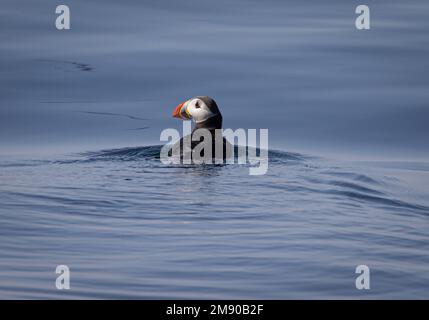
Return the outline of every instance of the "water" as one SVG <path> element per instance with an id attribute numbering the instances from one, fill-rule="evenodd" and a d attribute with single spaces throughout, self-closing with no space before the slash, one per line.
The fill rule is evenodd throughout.
<path id="1" fill-rule="evenodd" d="M 267 4 L 256 0 L 220 1 L 196 0 L 150 2 L 146 1 L 74 0 L 70 5 L 72 17 L 71 30 L 59 31 L 54 28 L 56 0 L 45 0 L 43 4 L 28 0 L 3 0 L 0 28 L 7 31 L 0 34 L 0 153 L 53 153 L 158 144 L 161 129 L 181 126 L 171 115 L 173 108 L 191 96 L 206 95 L 215 98 L 222 112 L 225 128 L 270 128 L 270 146 L 283 150 L 332 155 L 401 160 L 427 160 L 429 156 L 427 145 L 429 86 L 429 40 L 429 2 L 421 0 L 400 1 L 384 0 L 370 0 L 366 2 L 371 8 L 371 31 L 358 31 L 355 27 L 355 7 L 360 4 L 341 0 L 311 1 L 304 6 L 298 0 L 286 1 L 269 0 Z M 85 111 L 128 114 L 147 120 L 89 114 Z M 142 127 L 150 127 L 145 130 L 134 130 Z"/>
<path id="2" fill-rule="evenodd" d="M 429 272 L 429 238 L 428 233 L 429 198 L 426 187 L 412 188 L 428 178 L 429 164 L 403 164 L 397 168 L 384 164 L 337 163 L 331 160 L 284 152 L 270 152 L 269 173 L 263 176 L 250 176 L 246 165 L 164 166 L 157 157 L 160 146 L 108 150 L 58 159 L 1 163 L 0 179 L 4 182 L 0 187 L 0 297 L 5 298 L 323 298 L 428 298 Z M 72 290 L 63 293 L 54 288 L 55 266 L 67 264 L 72 271 Z M 372 289 L 366 293 L 355 289 L 355 266 L 366 263 L 372 270 Z"/>
<path id="3" fill-rule="evenodd" d="M 356 2 L 336 0 L 308 1 L 304 7 L 300 1 L 217 0 L 148 1 L 70 0 L 71 30 L 59 31 L 54 28 L 56 1 L 3 0 L 0 15 L 0 152 L 0 298 L 429 298 L 428 174 L 429 60 L 429 1 L 367 0 L 371 13 L 371 31 L 357 31 L 354 25 Z M 269 128 L 270 166 L 265 176 L 250 176 L 247 165 L 167 167 L 158 160 L 160 132 L 167 128 L 181 128 L 181 122 L 170 117 L 175 105 L 195 95 L 214 96 L 222 113 L 225 128 Z M 55 266 L 66 263 L 72 271 L 71 291 L 55 290 Z M 371 290 L 355 290 L 355 266 L 365 264 L 371 268 Z"/>

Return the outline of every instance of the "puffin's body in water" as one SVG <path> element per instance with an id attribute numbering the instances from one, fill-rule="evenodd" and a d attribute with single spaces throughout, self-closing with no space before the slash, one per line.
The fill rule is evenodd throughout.
<path id="1" fill-rule="evenodd" d="M 180 154 L 181 159 L 182 158 L 189 153 L 193 155 L 196 152 L 200 152 L 200 156 L 204 157 L 204 149 L 201 143 L 205 139 L 202 135 L 204 133 L 211 137 L 211 155 L 210 160 L 219 158 L 224 160 L 230 158 L 233 153 L 233 147 L 222 135 L 222 116 L 216 103 L 213 99 L 207 96 L 197 96 L 178 105 L 173 112 L 173 117 L 185 120 L 193 120 L 195 124 L 195 127 L 190 135 L 182 137 L 171 149 L 169 154 Z M 192 138 L 198 140 L 193 142 Z M 222 154 L 220 157 L 220 150 L 222 150 Z"/>

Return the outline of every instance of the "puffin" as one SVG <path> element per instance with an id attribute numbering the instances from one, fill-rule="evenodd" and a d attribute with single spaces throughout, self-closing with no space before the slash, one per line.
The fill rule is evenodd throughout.
<path id="1" fill-rule="evenodd" d="M 183 159 L 187 153 L 190 153 L 190 157 L 194 159 L 193 155 L 198 152 L 200 157 L 204 157 L 204 150 L 202 142 L 206 138 L 200 135 L 203 130 L 198 129 L 205 129 L 207 133 L 211 138 L 211 156 L 209 160 L 216 160 L 216 161 L 229 159 L 233 154 L 233 145 L 228 142 L 222 134 L 222 115 L 217 104 L 213 98 L 206 96 L 196 96 L 181 103 L 173 110 L 172 117 L 184 120 L 192 120 L 194 124 L 191 134 L 183 137 L 178 142 L 174 144 L 169 153 L 170 156 L 180 154 L 180 158 Z M 220 155 L 220 150 L 223 153 Z"/>

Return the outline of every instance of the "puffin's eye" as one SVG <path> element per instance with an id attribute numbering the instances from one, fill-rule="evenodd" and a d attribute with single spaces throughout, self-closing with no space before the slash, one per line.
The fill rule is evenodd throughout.
<path id="1" fill-rule="evenodd" d="M 202 107 L 200 106 L 200 102 L 198 101 L 195 102 L 195 107 L 198 108 Z"/>

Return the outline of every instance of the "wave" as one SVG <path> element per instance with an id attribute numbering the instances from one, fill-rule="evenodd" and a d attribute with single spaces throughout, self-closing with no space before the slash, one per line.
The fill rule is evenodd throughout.
<path id="1" fill-rule="evenodd" d="M 58 160 L 31 160 L 9 161 L 3 161 L 0 163 L 0 167 L 22 167 L 43 165 L 50 164 L 59 164 L 82 163 L 101 161 L 151 161 L 156 160 L 159 162 L 161 149 L 164 145 L 152 145 L 148 146 L 144 146 L 117 148 L 94 151 L 88 151 L 70 155 L 69 158 Z M 270 163 L 297 162 L 302 162 L 306 160 L 314 158 L 309 156 L 297 153 L 277 150 L 268 150 L 268 158 Z M 246 155 L 252 154 L 258 156 L 260 155 L 260 148 L 242 147 L 234 146 L 234 156 L 237 160 L 240 148 L 245 148 Z M 248 152 L 253 149 L 252 153 Z"/>
<path id="2" fill-rule="evenodd" d="M 151 160 L 160 159 L 160 152 L 163 145 L 152 145 L 150 146 L 127 147 L 125 148 L 109 149 L 82 153 L 80 154 L 88 159 L 87 160 L 129 161 L 144 160 Z M 281 162 L 288 161 L 286 162 L 294 161 L 301 162 L 312 157 L 297 153 L 281 151 L 279 150 L 268 150 L 268 157 L 270 162 Z M 260 155 L 261 150 L 258 148 L 234 146 L 234 155 L 236 159 L 241 148 L 245 148 L 246 155 L 250 155 L 249 150 L 253 149 L 252 154 Z"/>
<path id="3" fill-rule="evenodd" d="M 268 174 L 269 184 L 264 180 L 261 185 L 254 185 L 255 188 L 261 187 L 273 189 L 280 194 L 285 193 L 295 193 L 307 197 L 319 196 L 330 199 L 333 203 L 346 200 L 347 205 L 352 206 L 370 205 L 374 206 L 408 210 L 429 215 L 429 207 L 409 198 L 402 188 L 401 181 L 385 175 L 376 170 L 370 171 L 364 169 L 333 164 L 325 159 L 298 153 L 275 150 L 268 150 L 268 156 L 271 169 Z M 129 173 L 144 167 L 156 173 L 158 169 L 181 168 L 200 168 L 207 174 L 217 174 L 217 167 L 222 166 L 229 169 L 227 175 L 239 180 L 244 179 L 234 165 L 165 165 L 161 163 L 160 158 L 161 145 L 144 146 L 109 149 L 79 153 L 60 160 L 31 160 L 14 162 L 10 161 L 0 163 L 0 167 L 6 169 L 24 170 L 28 167 L 34 167 L 38 171 L 40 166 L 61 165 L 71 165 L 63 169 L 68 170 L 73 169 L 73 164 L 94 166 L 93 168 L 108 167 L 111 163 L 120 167 L 114 168 Z M 235 147 L 234 153 L 236 158 L 240 147 Z M 260 154 L 260 150 L 256 148 L 251 153 Z M 134 173 L 127 179 L 134 180 Z M 249 154 L 250 148 L 246 148 L 246 154 Z M 125 162 L 136 162 L 130 165 Z M 164 175 L 170 171 L 163 171 Z"/>
<path id="4" fill-rule="evenodd" d="M 286 189 L 296 188 L 297 191 L 301 191 L 310 194 L 319 194 L 331 197 L 347 199 L 350 204 L 369 204 L 400 209 L 406 209 L 425 214 L 429 214 L 429 207 L 416 203 L 409 202 L 394 196 L 390 192 L 393 187 L 390 180 L 384 180 L 383 177 L 374 176 L 354 170 L 345 170 L 341 167 L 326 168 L 323 163 L 322 159 L 317 157 L 293 152 L 289 152 L 278 150 L 268 150 L 269 163 L 272 165 L 278 165 L 283 174 L 285 168 L 290 168 L 294 165 L 298 165 L 294 172 L 303 171 L 296 183 L 293 187 L 287 184 L 278 185 L 272 187 L 278 189 Z M 162 145 L 133 147 L 103 150 L 92 152 L 87 152 L 82 154 L 87 161 L 154 161 L 149 165 L 155 167 L 159 162 Z M 249 153 L 250 147 L 239 147 L 235 146 L 234 154 L 236 158 L 240 148 L 244 148 L 247 156 Z M 253 149 L 252 154 L 259 156 L 260 152 L 259 148 Z"/>

